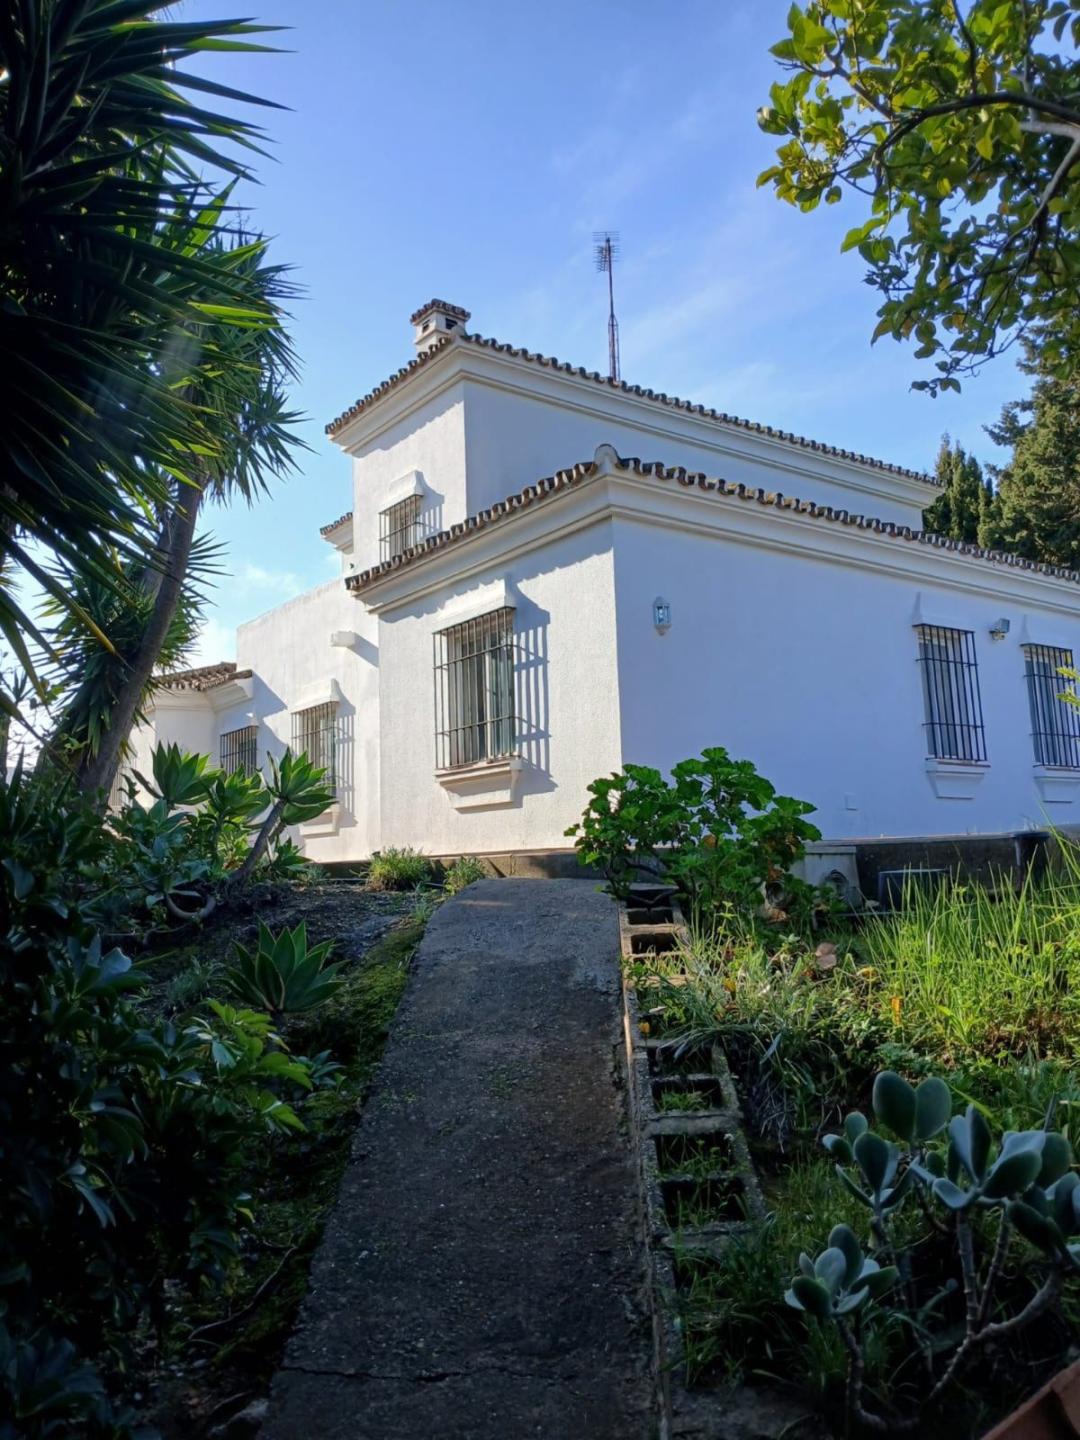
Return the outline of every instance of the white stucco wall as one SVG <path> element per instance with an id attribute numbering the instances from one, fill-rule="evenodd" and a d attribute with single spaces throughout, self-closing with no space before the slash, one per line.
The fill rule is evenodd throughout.
<path id="1" fill-rule="evenodd" d="M 780 791 L 816 804 L 815 822 L 828 838 L 1001 832 L 1080 819 L 1080 795 L 1070 786 L 1068 802 L 1048 802 L 1036 783 L 1022 644 L 1028 642 L 1080 649 L 1080 588 L 969 560 L 963 569 L 945 553 L 882 538 L 874 540 L 881 567 L 855 567 L 849 549 L 803 556 L 764 549 L 760 538 L 699 534 L 619 518 L 614 533 L 623 759 L 664 768 L 717 743 L 753 763 Z M 914 625 L 920 621 L 974 631 L 989 763 L 969 798 L 938 798 L 927 773 L 923 690 Z M 652 606 L 659 595 L 672 604 L 672 628 L 662 635 L 653 626 Z M 915 557 L 923 573 L 915 578 L 890 573 L 890 563 Z M 988 629 L 1002 615 L 1011 621 L 1007 639 L 993 642 Z M 1041 588 L 1042 604 L 1030 597 Z"/>
<path id="2" fill-rule="evenodd" d="M 534 390 L 514 390 L 471 379 L 466 382 L 464 397 L 470 512 L 477 511 L 559 469 L 591 459 L 598 445 L 610 443 L 620 455 L 677 465 L 756 488 L 762 487 L 920 529 L 922 525 L 921 509 L 936 497 L 932 487 L 849 464 L 842 459 L 718 425 L 682 411 L 628 403 L 625 396 L 587 384 L 573 386 L 561 376 L 545 374 Z"/>
<path id="3" fill-rule="evenodd" d="M 353 450 L 353 548 L 348 564 L 361 571 L 379 562 L 379 514 L 397 497 L 396 487 L 413 472 L 419 472 L 422 498 L 421 522 L 423 533 L 435 533 L 466 517 L 466 459 L 463 387 L 459 381 L 434 397 L 404 409 L 404 413 L 391 412 L 392 418 Z"/>
<path id="4" fill-rule="evenodd" d="M 445 584 L 421 599 L 383 610 L 379 624 L 381 679 L 381 845 L 415 845 L 433 855 L 566 848 L 565 828 L 579 818 L 586 784 L 617 766 L 620 749 L 610 528 L 604 522 L 557 541 L 542 550 L 477 570 L 465 582 Z M 445 607 L 502 580 L 516 603 L 517 702 L 524 767 L 512 802 L 460 811 L 435 775 L 433 634 L 454 620 Z"/>
<path id="5" fill-rule="evenodd" d="M 217 718 L 219 733 L 251 722 L 246 715 L 253 715 L 259 726 L 259 763 L 269 753 L 279 756 L 292 741 L 292 712 L 336 697 L 339 709 L 339 803 L 331 817 L 300 828 L 308 856 L 321 862 L 366 856 L 377 843 L 379 804 L 378 729 L 379 725 L 379 661 L 376 622 L 351 595 L 338 577 L 238 628 L 238 667 L 254 670 L 252 702 L 221 710 Z M 347 648 L 331 645 L 332 633 L 352 631 L 357 637 Z"/>

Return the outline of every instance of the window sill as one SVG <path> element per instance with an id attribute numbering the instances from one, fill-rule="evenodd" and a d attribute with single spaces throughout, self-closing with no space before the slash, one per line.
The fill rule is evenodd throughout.
<path id="1" fill-rule="evenodd" d="M 926 774 L 936 797 L 941 799 L 970 800 L 989 767 L 986 763 L 948 760 L 929 757 L 925 761 Z"/>
<path id="2" fill-rule="evenodd" d="M 447 792 L 454 807 L 460 811 L 515 804 L 517 784 L 524 763 L 519 756 L 504 756 L 463 766 L 435 771 L 435 779 Z"/>
<path id="3" fill-rule="evenodd" d="M 297 828 L 301 838 L 311 838 L 337 834 L 340 827 L 341 817 L 341 804 L 336 799 L 323 813 L 307 821 L 302 821 Z"/>
<path id="4" fill-rule="evenodd" d="M 1036 787 L 1043 801 L 1049 804 L 1062 804 L 1073 803 L 1080 795 L 1080 770 L 1042 766 L 1035 766 L 1033 772 Z"/>

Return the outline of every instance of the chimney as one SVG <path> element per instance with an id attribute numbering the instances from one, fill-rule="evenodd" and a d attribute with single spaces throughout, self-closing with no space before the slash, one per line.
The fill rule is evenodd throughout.
<path id="1" fill-rule="evenodd" d="M 414 345 L 420 354 L 426 353 L 447 335 L 462 332 L 471 315 L 463 308 L 434 298 L 410 316 L 410 321 L 414 328 Z"/>

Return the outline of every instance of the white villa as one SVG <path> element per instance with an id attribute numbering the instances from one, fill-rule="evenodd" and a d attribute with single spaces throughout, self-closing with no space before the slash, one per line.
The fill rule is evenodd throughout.
<path id="1" fill-rule="evenodd" d="M 326 427 L 352 466 L 351 508 L 320 532 L 340 556 L 342 575 L 240 627 L 236 662 L 175 675 L 158 697 L 137 749 L 158 738 L 253 768 L 291 744 L 331 768 L 337 803 L 298 835 L 313 860 L 354 861 L 396 844 L 443 856 L 565 850 L 592 780 L 633 761 L 667 768 L 715 743 L 754 763 L 782 792 L 812 801 L 822 833 L 835 843 L 880 836 L 1001 835 L 1080 820 L 1080 723 L 1061 699 L 1058 672 L 1080 646 L 1080 575 L 945 540 L 922 531 L 922 510 L 935 496 L 931 478 L 647 390 L 471 333 L 466 310 L 434 300 L 413 314 L 415 358 Z"/>

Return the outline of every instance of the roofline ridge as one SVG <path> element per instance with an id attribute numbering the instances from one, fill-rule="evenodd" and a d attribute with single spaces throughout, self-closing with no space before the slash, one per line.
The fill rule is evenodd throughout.
<path id="1" fill-rule="evenodd" d="M 685 488 L 696 488 L 720 498 L 754 501 L 767 508 L 810 519 L 843 524 L 873 533 L 950 551 L 993 564 L 1000 564 L 1080 584 L 1080 571 L 1030 560 L 1011 552 L 995 550 L 875 516 L 855 514 L 843 508 L 715 477 L 658 461 L 644 462 L 638 457 L 620 457 L 612 445 L 600 444 L 592 460 L 582 460 L 536 481 L 407 549 L 399 556 L 345 577 L 346 589 L 357 591 L 425 554 L 474 533 L 532 503 L 573 487 L 578 482 L 608 468 L 650 479 L 675 480 Z"/>
<path id="2" fill-rule="evenodd" d="M 626 381 L 603 378 L 578 366 L 472 332 L 456 331 L 442 336 L 425 351 L 414 357 L 325 426 L 325 433 L 332 438 L 363 410 L 439 354 L 457 344 L 470 344 L 491 349 L 545 368 L 552 368 L 657 404 L 697 413 L 720 424 L 767 436 L 812 451 L 941 488 L 941 481 L 927 472 L 914 470 L 858 452 L 773 427 L 662 392 L 657 392 Z"/>

